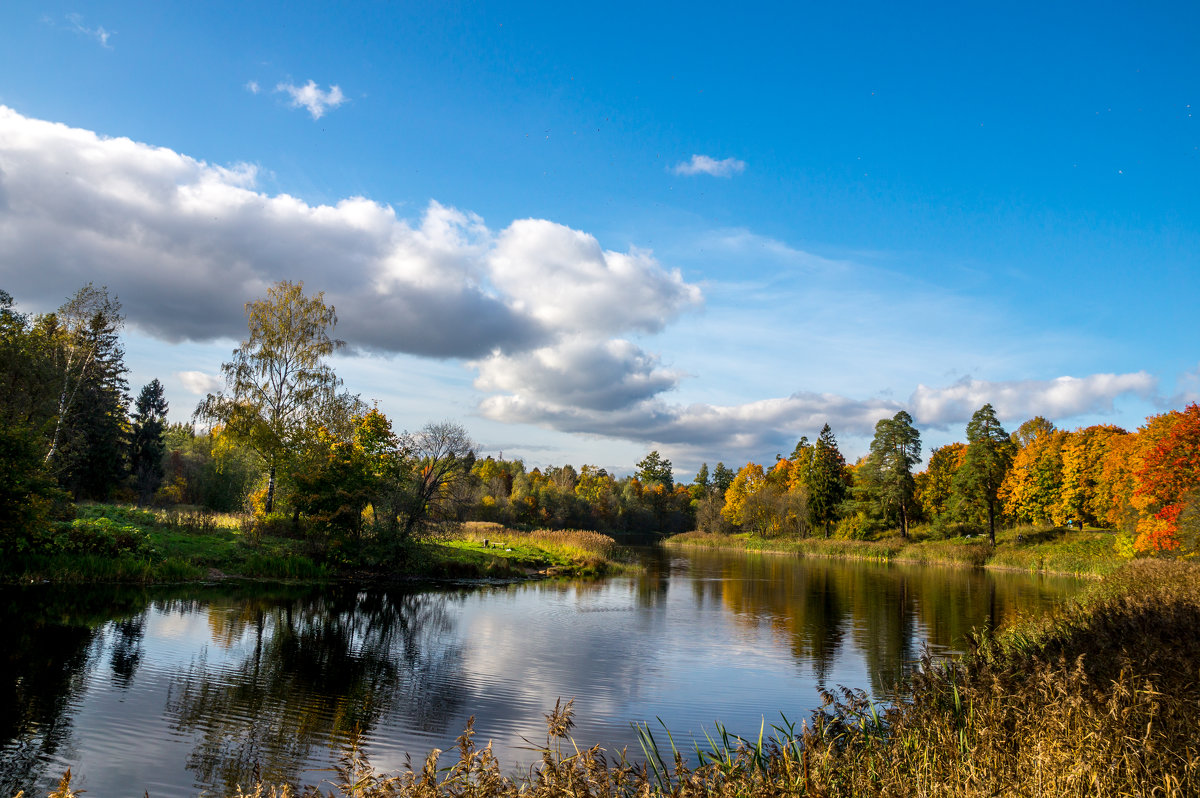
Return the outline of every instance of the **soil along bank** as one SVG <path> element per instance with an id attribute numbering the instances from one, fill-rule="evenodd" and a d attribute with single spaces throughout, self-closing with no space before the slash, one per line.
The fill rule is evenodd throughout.
<path id="1" fill-rule="evenodd" d="M 718 727 L 708 749 L 682 760 L 665 730 L 643 729 L 644 766 L 594 748 L 580 751 L 571 737 L 571 705 L 557 707 L 548 717 L 548 733 L 541 764 L 530 774 L 515 777 L 467 732 L 461 737 L 456 763 L 443 762 L 435 750 L 422 765 L 394 774 L 377 772 L 351 744 L 340 767 L 324 785 L 296 791 L 284 785 L 260 784 L 238 795 L 409 796 L 413 798 L 611 796 L 824 796 L 1042 796 L 1046 795 L 1185 796 L 1200 794 L 1200 636 L 1200 566 L 1183 562 L 1139 561 L 1096 583 L 1083 598 L 1047 617 L 1032 619 L 999 632 L 979 632 L 969 653 L 952 662 L 923 661 L 913 678 L 912 699 L 890 708 L 872 707 L 860 693 L 833 693 L 806 724 L 783 722 L 744 741 Z M 72 796 L 67 783 L 52 798 Z"/>
<path id="2" fill-rule="evenodd" d="M 997 546 L 991 547 L 985 537 L 926 538 L 917 533 L 906 539 L 897 536 L 873 540 L 852 540 L 814 537 L 798 539 L 754 537 L 748 534 L 721 535 L 696 531 L 674 536 L 665 541 L 665 545 L 788 553 L 813 556 L 886 562 L 932 563 L 1005 568 L 1082 576 L 1099 576 L 1116 571 L 1125 561 L 1114 549 L 1114 535 L 1108 532 L 1026 527 L 997 532 Z"/>

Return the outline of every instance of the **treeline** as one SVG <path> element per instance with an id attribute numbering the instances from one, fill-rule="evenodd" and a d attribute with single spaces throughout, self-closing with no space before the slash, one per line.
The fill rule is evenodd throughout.
<path id="1" fill-rule="evenodd" d="M 344 344 L 331 336 L 338 318 L 321 294 L 305 295 L 302 284 L 279 282 L 247 307 L 248 334 L 222 368 L 223 388 L 202 400 L 189 423 L 166 425 L 168 405 L 160 382 L 152 380 L 131 400 L 120 334 L 124 322 L 119 301 L 89 283 L 54 313 L 32 316 L 16 312 L 12 296 L 0 293 L 0 548 L 22 552 L 54 540 L 54 529 L 71 520 L 74 500 L 103 500 L 248 513 L 247 531 L 306 538 L 316 554 L 393 561 L 403 557 L 408 543 L 443 524 L 469 520 L 496 521 L 511 525 L 668 534 L 696 528 L 715 533 L 748 532 L 761 536 L 872 538 L 894 533 L 905 537 L 914 523 L 935 537 L 987 532 L 994 543 L 997 525 L 1026 523 L 1113 529 L 1124 554 L 1198 549 L 1197 488 L 1200 483 L 1200 409 L 1197 405 L 1151 417 L 1136 433 L 1105 425 L 1063 432 L 1039 416 L 1008 434 L 987 404 L 967 423 L 966 442 L 935 448 L 922 472 L 920 434 L 907 412 L 878 422 L 868 456 L 848 464 L 829 425 L 771 464 L 701 466 L 691 484 L 676 483 L 670 461 L 652 451 L 624 478 L 590 465 L 527 469 L 522 461 L 482 458 L 464 428 L 451 422 L 429 424 L 415 432 L 397 432 L 386 415 L 343 388 L 327 359 Z"/>
<path id="2" fill-rule="evenodd" d="M 919 461 L 920 439 L 908 413 L 878 422 L 870 453 L 852 465 L 846 463 L 827 424 L 814 444 L 803 438 L 788 458 L 779 457 L 771 467 L 747 462 L 727 487 L 707 483 L 705 467 L 696 478 L 705 491 L 696 509 L 698 527 L 709 532 L 747 531 L 764 537 L 822 535 L 859 539 L 875 538 L 893 531 L 906 537 L 910 523 L 923 522 L 934 537 L 988 532 L 994 544 L 997 525 L 1029 525 L 1113 529 L 1117 550 L 1126 555 L 1200 550 L 1200 407 L 1194 403 L 1181 410 L 1154 415 L 1134 433 L 1109 424 L 1064 431 L 1040 415 L 1022 424 L 1010 436 L 1000 425 L 990 404 L 978 409 L 967 426 L 965 440 L 932 449 L 925 471 L 914 473 L 913 466 Z"/>

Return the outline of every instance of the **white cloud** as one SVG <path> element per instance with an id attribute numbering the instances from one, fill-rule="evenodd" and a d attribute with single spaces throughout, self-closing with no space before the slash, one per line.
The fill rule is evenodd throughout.
<path id="1" fill-rule="evenodd" d="M 705 174 L 716 177 L 731 177 L 744 171 L 746 165 L 744 161 L 732 157 L 718 160 L 706 155 L 694 154 L 690 161 L 679 162 L 672 170 L 675 174 L 690 176 L 701 174 Z"/>
<path id="2" fill-rule="evenodd" d="M 496 421 L 534 424 L 562 431 L 653 442 L 684 458 L 713 457 L 714 453 L 739 461 L 765 457 L 772 452 L 786 453 L 803 434 L 813 439 L 825 423 L 829 423 L 836 435 L 870 439 L 877 421 L 903 409 L 911 412 L 920 428 L 963 427 L 977 409 L 990 401 L 1001 418 L 1015 424 L 1039 414 L 1058 421 L 1086 414 L 1112 411 L 1115 399 L 1129 395 L 1153 399 L 1158 381 L 1143 372 L 1117 375 L 1107 374 L 1012 382 L 963 381 L 939 390 L 920 385 L 907 402 L 881 398 L 859 399 L 832 393 L 798 392 L 790 396 L 731 405 L 670 404 L 656 397 L 632 395 L 629 404 L 612 408 L 594 408 L 575 402 L 570 394 L 560 395 L 551 381 L 547 390 L 540 381 L 516 377 L 520 390 L 493 380 L 486 387 L 492 390 L 509 390 L 509 394 L 489 397 L 480 405 L 483 415 Z"/>
<path id="3" fill-rule="evenodd" d="M 77 13 L 71 13 L 66 15 L 66 19 L 70 25 L 72 30 L 79 34 L 94 38 L 103 48 L 112 49 L 109 40 L 113 33 L 100 26 L 92 28 L 87 27 L 84 23 L 81 15 Z"/>
<path id="4" fill-rule="evenodd" d="M 1091 413 L 1112 412 L 1116 397 L 1131 395 L 1153 400 L 1157 394 L 1159 380 L 1143 371 L 1124 374 L 1095 374 L 1080 378 L 1064 376 L 1053 379 L 991 382 L 975 379 L 964 379 L 946 388 L 932 389 L 920 384 L 910 397 L 909 408 L 917 422 L 940 428 L 963 422 L 985 403 L 992 404 L 1000 418 L 1021 421 L 1039 415 L 1055 420 Z"/>
<path id="5" fill-rule="evenodd" d="M 480 370 L 475 386 L 484 391 L 536 396 L 549 406 L 578 408 L 602 413 L 625 408 L 674 388 L 682 377 L 680 373 L 661 367 L 658 357 L 645 352 L 631 342 L 623 340 L 596 341 L 576 335 L 557 345 L 514 355 L 497 354 L 474 364 Z"/>
<path id="6" fill-rule="evenodd" d="M 1177 407 L 1193 403 L 1200 402 L 1200 364 L 1195 368 L 1179 375 L 1176 380 L 1175 394 L 1165 403 L 1171 407 Z"/>
<path id="7" fill-rule="evenodd" d="M 605 334 L 625 329 L 656 331 L 683 309 L 699 305 L 702 296 L 698 287 L 685 283 L 679 271 L 665 271 L 649 253 L 635 250 L 626 254 L 602 250 L 595 237 L 543 219 L 518 220 L 501 234 L 488 260 L 492 279 L 499 288 L 516 297 L 516 307 L 551 328 Z"/>
<path id="8" fill-rule="evenodd" d="M 194 394 L 202 396 L 217 391 L 223 384 L 223 379 L 217 375 L 212 375 L 199 371 L 181 371 L 174 374 L 186 390 Z"/>
<path id="9" fill-rule="evenodd" d="M 592 236 L 543 220 L 521 220 L 495 233 L 476 215 L 432 202 L 417 220 L 399 219 L 392 208 L 357 196 L 330 205 L 311 205 L 285 194 L 271 196 L 256 190 L 256 166 L 217 167 L 167 149 L 28 118 L 0 105 L 0 280 L 17 299 L 50 309 L 75 287 L 91 280 L 108 285 L 124 302 L 131 324 L 165 341 L 239 339 L 244 331 L 243 303 L 259 296 L 277 279 L 304 280 L 310 290 L 323 290 L 340 312 L 338 334 L 356 348 L 439 357 L 481 358 L 550 346 L 571 335 L 586 334 L 599 342 L 627 330 L 653 331 L 700 301 L 700 290 L 644 252 L 605 252 Z"/>
<path id="10" fill-rule="evenodd" d="M 294 108 L 303 107 L 307 109 L 314 120 L 320 119 L 328 110 L 338 107 L 347 100 L 338 85 L 331 85 L 328 91 L 322 91 L 313 80 L 309 80 L 305 85 L 299 86 L 289 83 L 278 83 L 275 91 L 287 93 L 291 97 L 290 105 Z"/>
<path id="11" fill-rule="evenodd" d="M 248 91 L 253 94 L 259 94 L 261 90 L 260 86 L 257 81 L 253 80 L 249 80 L 244 84 L 244 88 Z"/>

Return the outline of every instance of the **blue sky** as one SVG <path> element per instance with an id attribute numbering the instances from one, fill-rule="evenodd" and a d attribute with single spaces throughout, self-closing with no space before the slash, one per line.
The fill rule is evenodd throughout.
<path id="1" fill-rule="evenodd" d="M 126 302 L 131 383 L 163 379 L 176 417 L 185 418 L 242 333 L 241 307 L 274 279 L 299 279 L 335 300 L 352 353 L 335 364 L 350 389 L 378 402 L 401 429 L 448 417 L 462 422 L 486 450 L 535 463 L 594 463 L 624 472 L 651 447 L 667 453 L 682 472 L 706 461 L 768 460 L 829 421 L 851 457 L 865 452 L 874 421 L 903 407 L 914 414 L 930 446 L 958 439 L 972 410 L 991 400 L 1011 428 L 1038 412 L 1068 428 L 1100 422 L 1136 427 L 1145 415 L 1195 399 L 1200 387 L 1194 306 L 1200 283 L 1200 115 L 1195 4 L 922 5 L 852 4 L 713 6 L 359 3 L 349 8 L 299 5 L 13 2 L 0 7 L 0 284 L 30 310 L 51 309 L 88 279 L 106 285 Z"/>

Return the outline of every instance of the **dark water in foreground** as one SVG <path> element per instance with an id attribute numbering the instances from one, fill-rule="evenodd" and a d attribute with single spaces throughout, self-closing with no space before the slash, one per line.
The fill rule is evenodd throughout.
<path id="1" fill-rule="evenodd" d="M 762 718 L 802 720 L 819 704 L 818 686 L 864 688 L 883 700 L 925 646 L 937 654 L 956 651 L 971 628 L 1046 608 L 1079 590 L 1078 580 L 933 567 L 882 566 L 752 554 L 648 551 L 645 573 L 602 581 L 424 589 L 303 588 L 257 584 L 192 586 L 157 589 L 40 587 L 0 591 L 0 632 L 7 641 L 0 656 L 0 796 L 44 794 L 68 765 L 93 796 L 140 795 L 147 789 L 154 798 L 203 794 L 262 777 L 317 782 L 353 730 L 359 728 L 373 763 L 386 770 L 401 767 L 406 751 L 419 761 L 433 747 L 447 749 L 473 714 L 479 742 L 492 739 L 503 764 L 532 762 L 525 741 L 545 740 L 543 716 L 559 698 L 576 698 L 576 741 L 641 754 L 629 722 L 664 720 L 680 743 L 721 721 L 731 732 L 756 735 Z"/>

